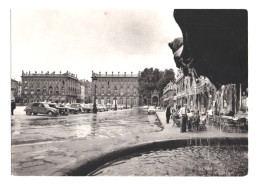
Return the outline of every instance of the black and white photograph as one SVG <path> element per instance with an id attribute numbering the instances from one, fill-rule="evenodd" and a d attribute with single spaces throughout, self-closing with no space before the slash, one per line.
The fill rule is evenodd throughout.
<path id="1" fill-rule="evenodd" d="M 139 2 L 135 4 L 128 3 L 124 6 L 113 1 L 101 3 L 95 2 L 79 6 L 77 0 L 73 4 L 66 2 L 48 6 L 49 3 L 31 4 L 16 3 L 7 9 L 7 26 L 9 37 L 5 37 L 9 47 L 4 45 L 3 55 L 10 56 L 2 62 L 9 67 L 7 71 L 3 71 L 2 83 L 7 83 L 6 94 L 1 100 L 9 106 L 2 106 L 3 129 L 2 136 L 3 157 L 7 160 L 1 160 L 3 173 L 9 176 L 5 182 L 11 189 L 70 189 L 74 188 L 115 189 L 168 189 L 172 188 L 191 189 L 242 189 L 256 187 L 254 183 L 259 171 L 258 138 L 258 79 L 256 35 L 260 32 L 256 27 L 256 11 L 243 3 L 234 4 L 221 1 L 213 6 L 199 2 L 190 4 L 171 2 L 168 6 L 162 1 L 157 3 Z"/>
<path id="2" fill-rule="evenodd" d="M 16 176 L 213 176 L 248 176 L 248 171 L 248 87 L 248 11 L 243 9 L 68 9 L 10 9 L 11 27 L 11 175 Z"/>

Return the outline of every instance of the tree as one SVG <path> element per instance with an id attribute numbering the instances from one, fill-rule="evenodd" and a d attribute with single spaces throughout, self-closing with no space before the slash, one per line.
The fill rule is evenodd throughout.
<path id="1" fill-rule="evenodd" d="M 156 68 L 145 68 L 141 73 L 141 74 L 139 78 L 139 93 L 144 97 L 151 98 L 151 92 L 155 90 L 158 90 L 158 82 L 162 76 L 163 72 Z"/>
<path id="2" fill-rule="evenodd" d="M 160 78 L 160 80 L 158 82 L 158 90 L 160 94 L 160 97 L 163 93 L 163 90 L 165 87 L 170 81 L 174 83 L 175 81 L 175 73 L 173 69 L 165 69 L 165 70 Z"/>

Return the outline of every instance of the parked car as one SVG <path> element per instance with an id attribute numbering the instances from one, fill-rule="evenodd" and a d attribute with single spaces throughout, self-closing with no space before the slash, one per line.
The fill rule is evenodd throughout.
<path id="1" fill-rule="evenodd" d="M 147 111 L 149 115 L 150 114 L 155 114 L 156 112 L 156 110 L 154 106 L 149 106 Z"/>
<path id="2" fill-rule="evenodd" d="M 104 111 L 108 111 L 108 109 L 105 105 L 101 104 L 102 107 Z"/>
<path id="3" fill-rule="evenodd" d="M 117 105 L 117 109 L 120 110 L 122 110 L 124 108 L 123 105 Z"/>
<path id="4" fill-rule="evenodd" d="M 79 103 L 73 103 L 72 102 L 71 107 L 76 109 L 78 113 L 81 113 L 85 112 L 82 105 Z"/>
<path id="5" fill-rule="evenodd" d="M 69 113 L 69 111 L 65 106 L 59 105 L 55 103 L 48 103 L 49 106 L 58 110 L 60 115 L 68 115 Z"/>
<path id="6" fill-rule="evenodd" d="M 106 108 L 102 105 L 101 104 L 97 104 L 97 111 L 101 112 L 105 111 Z"/>
<path id="7" fill-rule="evenodd" d="M 89 104 L 85 104 L 85 106 L 87 110 L 88 113 L 93 111 L 93 103 L 87 103 Z"/>
<path id="8" fill-rule="evenodd" d="M 146 106 L 143 106 L 143 110 L 148 110 L 149 106 L 148 105 L 144 105 Z"/>
<path id="9" fill-rule="evenodd" d="M 88 104 L 82 104 L 84 103 L 80 104 L 82 109 L 84 113 L 88 113 L 92 110 L 86 105 Z"/>
<path id="10" fill-rule="evenodd" d="M 108 103 L 106 105 L 107 109 L 112 109 L 112 104 Z"/>
<path id="11" fill-rule="evenodd" d="M 33 115 L 42 114 L 47 114 L 49 116 L 57 116 L 59 113 L 59 111 L 55 108 L 50 107 L 48 103 L 44 102 L 42 103 L 36 102 L 38 103 L 31 103 L 23 110 L 27 113 L 25 114 L 28 115 L 35 114 Z"/>
<path id="12" fill-rule="evenodd" d="M 112 104 L 111 107 L 112 110 L 115 110 L 115 104 Z M 118 110 L 118 106 L 117 104 L 117 108 Z"/>
<path id="13" fill-rule="evenodd" d="M 68 103 L 64 105 L 68 110 L 70 114 L 77 114 L 78 112 L 79 111 L 75 108 L 71 107 L 72 106 Z"/>

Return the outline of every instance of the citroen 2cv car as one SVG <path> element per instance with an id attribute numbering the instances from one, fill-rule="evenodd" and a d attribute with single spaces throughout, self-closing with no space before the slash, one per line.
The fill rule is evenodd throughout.
<path id="1" fill-rule="evenodd" d="M 59 112 L 57 109 L 50 107 L 48 103 L 44 102 L 34 102 L 36 103 L 31 103 L 23 110 L 27 113 L 25 114 L 28 115 L 35 114 L 33 115 L 42 114 L 47 114 L 49 116 L 56 116 L 60 113 Z"/>

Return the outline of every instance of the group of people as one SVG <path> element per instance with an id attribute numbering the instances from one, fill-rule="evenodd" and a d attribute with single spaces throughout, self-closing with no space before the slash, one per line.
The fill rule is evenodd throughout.
<path id="1" fill-rule="evenodd" d="M 173 122 L 178 122 L 173 118 L 177 118 L 176 117 L 181 120 L 180 123 L 180 131 L 181 133 L 189 131 L 192 129 L 192 126 L 198 128 L 200 121 L 200 116 L 199 111 L 192 111 L 188 108 L 186 104 L 183 105 L 185 106 L 175 109 L 170 107 L 172 106 L 169 105 L 167 106 L 166 111 L 166 122 L 169 123 L 171 116 L 173 119 Z"/>

